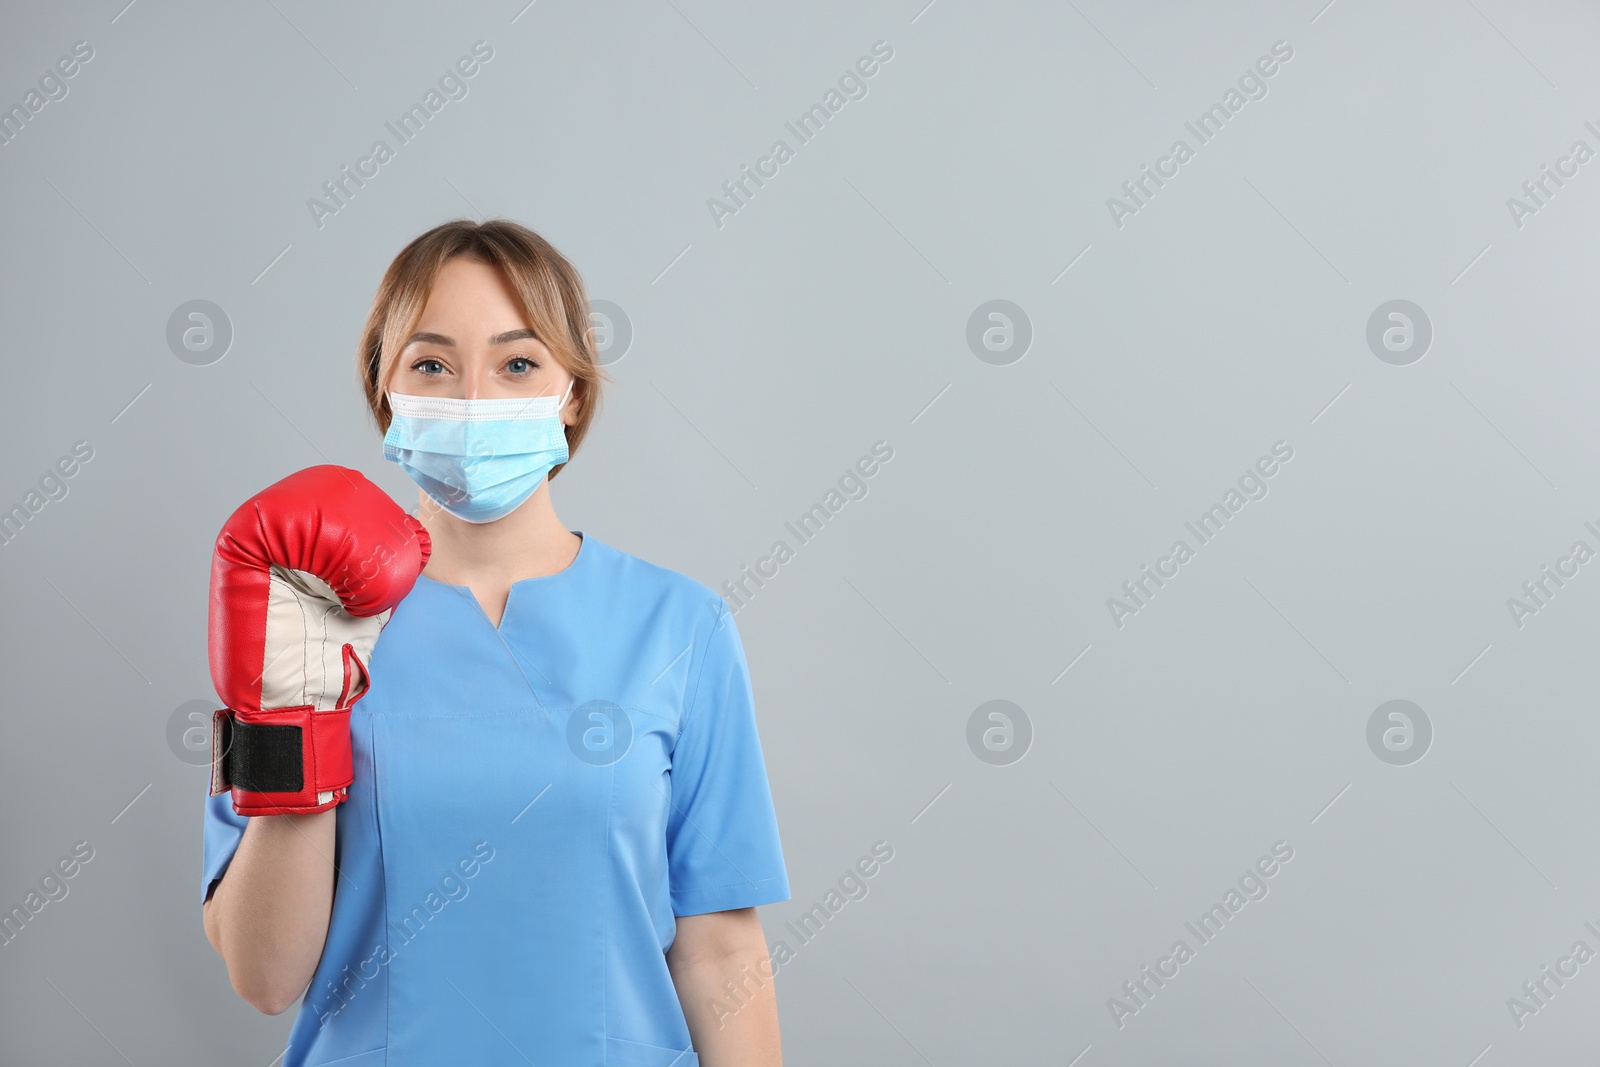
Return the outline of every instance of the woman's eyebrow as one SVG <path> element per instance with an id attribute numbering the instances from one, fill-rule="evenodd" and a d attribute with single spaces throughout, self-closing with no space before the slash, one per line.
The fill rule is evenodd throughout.
<path id="1" fill-rule="evenodd" d="M 454 339 L 441 334 L 429 332 L 417 332 L 412 335 L 406 343 L 407 346 L 418 343 L 428 343 L 452 348 L 456 345 Z M 526 329 L 516 329 L 489 337 L 489 346 L 497 346 L 519 340 L 530 339 L 537 340 L 537 336 L 533 331 Z"/>

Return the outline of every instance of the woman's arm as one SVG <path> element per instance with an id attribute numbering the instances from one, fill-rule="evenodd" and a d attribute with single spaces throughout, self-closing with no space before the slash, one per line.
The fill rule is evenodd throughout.
<path id="1" fill-rule="evenodd" d="M 754 907 L 678 917 L 675 939 L 666 956 L 701 1067 L 782 1067 L 782 1057 L 773 972 L 764 934 Z"/>
<path id="2" fill-rule="evenodd" d="M 334 883 L 335 809 L 307 815 L 263 815 L 250 818 L 233 859 L 202 909 L 207 938 L 226 963 L 234 991 L 262 1013 L 277 1015 L 287 1009 L 308 986 L 322 954 L 330 921 Z"/>

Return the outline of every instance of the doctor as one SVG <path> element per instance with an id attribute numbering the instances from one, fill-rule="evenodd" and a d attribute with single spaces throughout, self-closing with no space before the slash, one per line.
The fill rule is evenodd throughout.
<path id="1" fill-rule="evenodd" d="M 385 451 L 420 486 L 415 519 L 354 470 L 313 466 L 267 488 L 236 511 L 219 536 L 212 569 L 211 667 L 224 707 L 214 719 L 215 767 L 204 814 L 203 925 L 238 994 L 261 1012 L 279 1014 L 300 999 L 283 1067 L 435 1067 L 439 1064 L 654 1067 L 778 1067 L 781 1055 L 772 969 L 755 906 L 790 899 L 742 643 L 723 600 L 704 584 L 564 527 L 547 489 L 595 418 L 601 382 L 582 283 L 574 268 L 539 235 L 508 221 L 445 223 L 410 242 L 385 273 L 365 329 L 357 366 Z"/>

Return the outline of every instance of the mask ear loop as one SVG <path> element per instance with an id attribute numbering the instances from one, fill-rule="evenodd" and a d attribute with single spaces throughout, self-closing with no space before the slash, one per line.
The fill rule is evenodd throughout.
<path id="1" fill-rule="evenodd" d="M 561 411 L 565 406 L 567 401 L 571 394 L 576 378 L 569 379 L 569 383 L 563 394 L 560 402 L 555 409 L 555 414 L 559 415 Z"/>

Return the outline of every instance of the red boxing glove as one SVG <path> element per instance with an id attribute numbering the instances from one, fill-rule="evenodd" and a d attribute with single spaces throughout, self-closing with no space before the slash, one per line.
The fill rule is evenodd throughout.
<path id="1" fill-rule="evenodd" d="M 234 809 L 238 815 L 307 814 L 328 810 L 345 800 L 353 772 L 349 726 L 350 708 L 370 687 L 367 665 L 379 632 L 413 586 L 431 554 L 431 541 L 425 528 L 359 472 L 332 464 L 306 468 L 264 489 L 241 506 L 224 525 L 215 545 L 210 584 L 209 657 L 214 686 L 226 707 L 214 712 L 211 796 L 231 789 Z"/>

